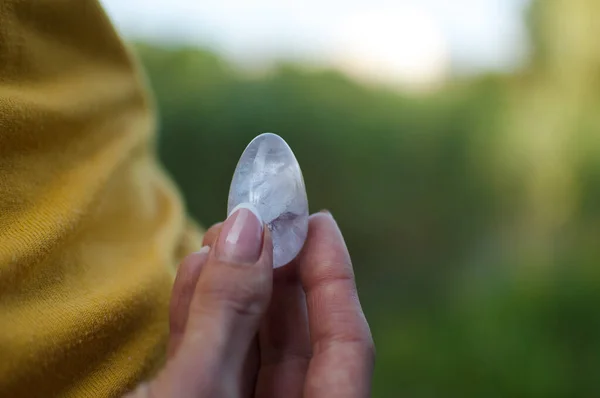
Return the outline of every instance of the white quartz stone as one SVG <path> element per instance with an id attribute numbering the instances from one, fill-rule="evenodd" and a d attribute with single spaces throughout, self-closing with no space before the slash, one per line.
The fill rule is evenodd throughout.
<path id="1" fill-rule="evenodd" d="M 235 207 L 242 203 L 250 203 L 257 209 L 263 221 L 271 232 L 274 249 L 273 263 L 275 268 L 285 265 L 294 259 L 300 251 L 306 239 L 308 228 L 308 202 L 301 169 L 292 151 L 285 141 L 276 134 L 266 133 L 258 136 L 250 142 L 241 156 L 234 173 L 229 193 L 227 210 L 229 215 Z"/>

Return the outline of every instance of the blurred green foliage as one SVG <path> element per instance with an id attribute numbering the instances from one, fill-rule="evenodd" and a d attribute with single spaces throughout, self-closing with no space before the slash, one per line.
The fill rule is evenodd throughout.
<path id="1" fill-rule="evenodd" d="M 360 294 L 379 351 L 373 391 L 375 397 L 596 397 L 600 378 L 600 278 L 600 191 L 600 58 L 595 52 L 596 24 L 587 25 L 588 40 L 582 42 L 581 25 L 597 6 L 588 0 L 535 1 L 530 14 L 534 47 L 531 65 L 511 75 L 490 75 L 450 81 L 444 89 L 428 94 L 404 94 L 389 90 L 362 86 L 334 71 L 311 71 L 299 65 L 281 65 L 266 75 L 250 77 L 210 52 L 195 48 L 140 44 L 136 46 L 154 91 L 160 114 L 159 150 L 162 160 L 183 190 L 191 214 L 206 226 L 224 218 L 230 178 L 244 146 L 257 134 L 268 131 L 282 135 L 293 148 L 303 170 L 312 211 L 330 208 L 343 230 L 355 264 Z"/>

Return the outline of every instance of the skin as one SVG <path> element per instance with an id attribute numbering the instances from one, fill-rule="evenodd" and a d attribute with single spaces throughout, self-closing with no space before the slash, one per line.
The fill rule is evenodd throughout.
<path id="1" fill-rule="evenodd" d="M 170 339 L 168 349 L 168 362 L 155 379 L 140 386 L 127 397 L 133 398 L 152 397 L 239 397 L 276 398 L 282 397 L 329 398 L 362 398 L 369 397 L 375 353 L 372 337 L 358 298 L 351 261 L 340 230 L 330 214 L 323 212 L 310 216 L 308 238 L 301 253 L 291 264 L 272 270 L 272 247 L 270 237 L 265 227 L 258 261 L 251 264 L 224 261 L 216 254 L 223 223 L 211 226 L 204 239 L 204 244 L 211 248 L 190 255 L 181 263 L 173 289 L 170 311 Z"/>

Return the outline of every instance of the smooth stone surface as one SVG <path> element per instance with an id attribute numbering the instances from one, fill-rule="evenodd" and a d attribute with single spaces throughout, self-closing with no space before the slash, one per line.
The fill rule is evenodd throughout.
<path id="1" fill-rule="evenodd" d="M 258 136 L 250 142 L 241 156 L 234 173 L 229 193 L 227 212 L 229 216 L 234 208 L 243 203 L 249 203 L 254 206 L 271 232 L 274 249 L 273 263 L 275 268 L 285 265 L 294 259 L 300 251 L 306 239 L 308 230 L 308 202 L 301 169 L 292 151 L 285 141 L 276 134 L 266 133 Z"/>

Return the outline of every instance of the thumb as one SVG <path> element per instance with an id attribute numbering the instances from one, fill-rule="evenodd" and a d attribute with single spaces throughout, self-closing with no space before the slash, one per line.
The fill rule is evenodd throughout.
<path id="1" fill-rule="evenodd" d="M 272 285 L 272 245 L 269 233 L 265 229 L 258 213 L 251 204 L 243 204 L 234 209 L 223 225 L 207 261 L 198 280 L 190 306 L 188 320 L 180 348 L 165 369 L 148 387 L 155 396 L 176 397 L 191 396 L 205 397 L 222 396 L 238 396 L 243 388 L 244 366 L 263 315 L 270 301 Z"/>

